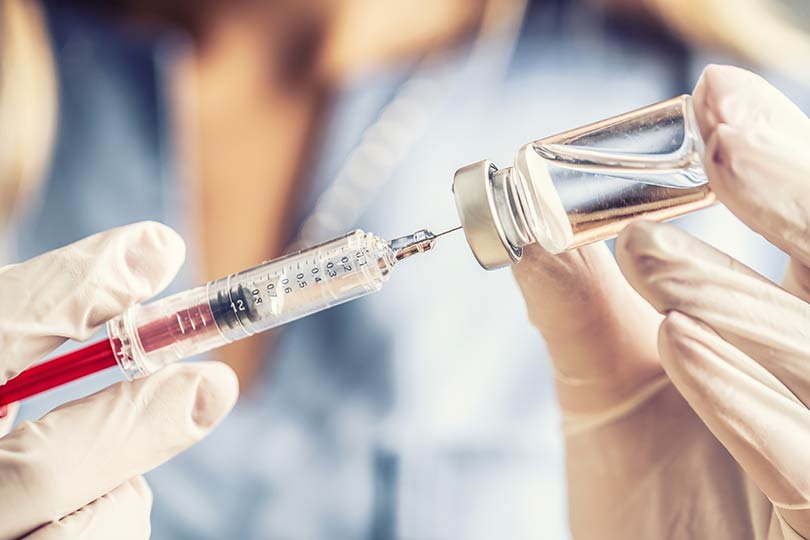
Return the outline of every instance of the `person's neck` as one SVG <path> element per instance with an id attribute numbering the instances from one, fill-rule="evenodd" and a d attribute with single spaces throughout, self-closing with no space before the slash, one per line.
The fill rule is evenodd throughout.
<path id="1" fill-rule="evenodd" d="M 216 35 L 195 54 L 180 63 L 176 100 L 181 110 L 181 140 L 187 148 L 185 169 L 193 173 L 190 207 L 195 209 L 192 224 L 198 235 L 195 242 L 201 280 L 215 279 L 281 255 L 290 236 L 300 196 L 307 190 L 302 183 L 311 155 L 306 154 L 325 95 L 324 85 L 304 73 L 290 74 L 278 65 L 279 54 L 267 46 L 264 36 L 249 24 L 232 24 L 224 20 Z M 218 356 L 236 371 L 243 389 L 249 389 L 263 367 L 270 341 L 266 338 L 255 338 L 236 343 L 218 352 Z"/>

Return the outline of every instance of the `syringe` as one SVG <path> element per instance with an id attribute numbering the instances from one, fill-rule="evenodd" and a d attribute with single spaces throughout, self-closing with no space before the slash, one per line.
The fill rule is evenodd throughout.
<path id="1" fill-rule="evenodd" d="M 0 406 L 18 401 L 118 364 L 127 379 L 144 377 L 172 363 L 380 290 L 398 261 L 433 248 L 438 237 L 458 229 L 452 229 L 436 235 L 426 229 L 388 242 L 378 236 L 359 230 L 315 246 L 144 305 L 136 304 L 107 323 L 107 339 L 29 368 L 0 387 Z"/>

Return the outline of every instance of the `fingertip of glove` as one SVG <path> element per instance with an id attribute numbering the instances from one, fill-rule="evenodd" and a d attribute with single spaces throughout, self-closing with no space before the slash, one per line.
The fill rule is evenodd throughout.
<path id="1" fill-rule="evenodd" d="M 143 237 L 146 245 L 157 251 L 165 253 L 169 253 L 177 255 L 185 255 L 185 243 L 181 236 L 172 228 L 162 223 L 154 221 L 143 221 L 141 225 L 143 232 Z"/>
<path id="2" fill-rule="evenodd" d="M 704 323 L 681 312 L 674 310 L 667 313 L 659 328 L 658 341 L 662 364 L 668 373 L 675 371 L 682 371 L 684 365 L 705 356 L 706 342 L 715 333 Z"/>
<path id="3" fill-rule="evenodd" d="M 147 279 L 150 285 L 156 292 L 164 288 L 175 275 L 185 259 L 186 248 L 183 240 L 178 233 L 166 225 L 152 221 L 146 221 L 131 226 L 131 237 L 125 253 L 125 262 L 130 271 Z"/>
<path id="4" fill-rule="evenodd" d="M 153 493 L 150 487 L 146 481 L 142 476 L 136 476 L 128 482 L 129 486 L 144 503 L 147 507 L 151 507 L 153 500 Z"/>
<path id="5" fill-rule="evenodd" d="M 690 335 L 699 328 L 697 321 L 681 312 L 673 310 L 668 312 L 661 324 L 660 329 L 661 336 L 676 340 Z"/>
<path id="6" fill-rule="evenodd" d="M 695 114 L 702 135 L 706 140 L 719 124 L 734 122 L 738 105 L 745 105 L 734 96 L 742 96 L 742 101 L 748 101 L 751 87 L 755 86 L 757 91 L 764 80 L 754 73 L 734 66 L 712 64 L 705 67 L 693 93 Z"/>
<path id="7" fill-rule="evenodd" d="M 231 368 L 220 362 L 200 362 L 186 367 L 194 369 L 197 376 L 197 383 L 193 402 L 190 413 L 191 419 L 195 426 L 205 430 L 209 430 L 219 423 L 235 405 L 239 392 L 239 384 L 235 374 Z"/>
<path id="8" fill-rule="evenodd" d="M 694 91 L 694 96 L 700 100 L 700 102 L 711 106 L 717 104 L 717 99 L 739 88 L 741 84 L 754 81 L 761 78 L 752 72 L 736 66 L 719 64 L 709 64 L 704 69 L 699 79 Z M 713 112 L 721 112 L 715 108 Z"/>
<path id="9" fill-rule="evenodd" d="M 695 258 L 688 256 L 703 248 L 700 243 L 687 234 L 672 225 L 645 221 L 636 221 L 627 226 L 618 237 L 616 243 L 616 257 L 620 270 L 631 286 L 660 313 L 682 306 L 685 298 L 684 293 L 692 287 L 690 283 L 695 276 Z"/>
<path id="10" fill-rule="evenodd" d="M 712 64 L 705 67 L 693 92 L 693 105 L 698 126 L 703 137 L 707 139 L 721 121 L 718 116 L 718 106 L 717 101 L 720 90 L 725 84 L 725 75 L 729 70 L 727 66 Z"/>
<path id="11" fill-rule="evenodd" d="M 630 223 L 618 236 L 615 245 L 616 257 L 620 267 L 626 274 L 629 269 L 634 274 L 639 272 L 645 275 L 656 271 L 667 258 L 665 254 L 673 248 L 673 227 L 669 225 L 642 220 L 638 220 Z"/>
<path id="12" fill-rule="evenodd" d="M 658 337 L 658 345 L 661 356 L 662 365 L 669 374 L 672 369 L 679 370 L 675 359 L 692 358 L 694 344 L 690 338 L 694 330 L 693 321 L 687 316 L 677 311 L 671 311 L 666 315 L 659 328 Z"/>

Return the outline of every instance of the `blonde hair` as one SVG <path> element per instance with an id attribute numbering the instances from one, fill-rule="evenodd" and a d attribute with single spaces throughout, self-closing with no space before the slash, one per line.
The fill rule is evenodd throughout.
<path id="1" fill-rule="evenodd" d="M 706 46 L 723 48 L 762 67 L 772 68 L 801 83 L 810 85 L 810 33 L 789 19 L 789 11 L 784 5 L 780 6 L 776 0 L 646 0 L 650 7 L 673 29 L 690 42 Z"/>
<path id="2" fill-rule="evenodd" d="M 37 188 L 47 165 L 56 122 L 56 76 L 43 16 L 39 4 L 30 0 L 0 0 L 0 236 L 4 232 L 13 216 Z"/>

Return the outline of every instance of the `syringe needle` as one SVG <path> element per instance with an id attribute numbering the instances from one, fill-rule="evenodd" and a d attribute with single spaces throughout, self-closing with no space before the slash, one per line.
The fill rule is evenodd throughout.
<path id="1" fill-rule="evenodd" d="M 391 240 L 389 244 L 394 253 L 397 260 L 401 260 L 417 253 L 421 253 L 431 250 L 434 246 L 437 238 L 455 231 L 461 229 L 461 226 L 460 226 L 435 234 L 428 230 L 422 229 L 412 234 Z"/>
<path id="2" fill-rule="evenodd" d="M 434 235 L 434 239 L 448 234 L 456 231 L 462 229 L 462 225 L 460 225 L 453 228 L 444 231 Z"/>

